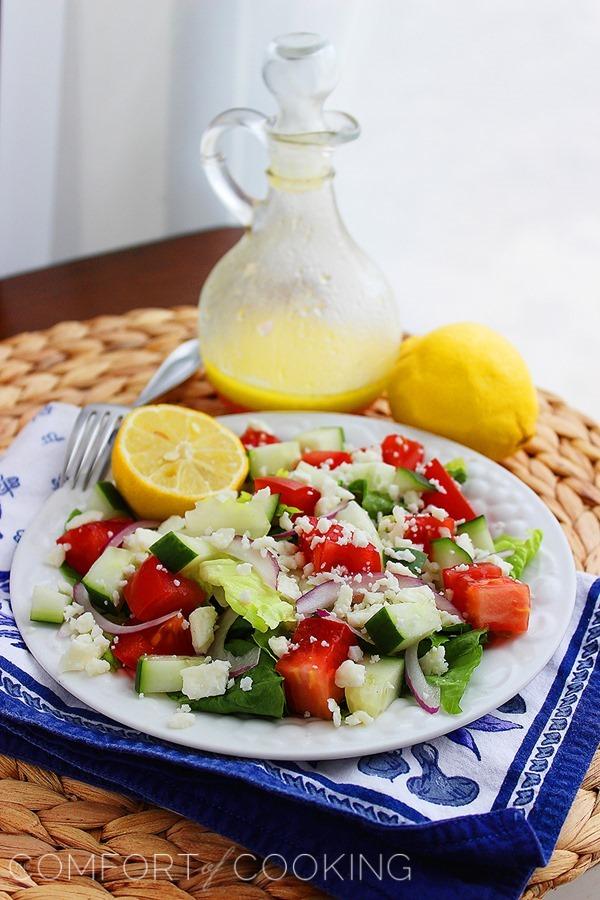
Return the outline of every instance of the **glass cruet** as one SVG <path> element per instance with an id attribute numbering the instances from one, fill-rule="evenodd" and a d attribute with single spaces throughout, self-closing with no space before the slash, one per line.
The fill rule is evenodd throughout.
<path id="1" fill-rule="evenodd" d="M 396 300 L 383 274 L 352 240 L 339 215 L 333 189 L 332 155 L 337 146 L 359 137 L 359 123 L 346 113 L 323 111 L 323 103 L 338 82 L 334 47 L 318 35 L 302 33 L 278 37 L 268 46 L 262 77 L 280 105 L 273 119 L 250 109 L 232 109 L 216 117 L 202 136 L 201 150 L 204 168 L 213 189 L 228 208 L 248 228 L 238 243 L 219 261 L 210 274 L 200 295 L 199 330 L 200 346 L 208 378 L 222 395 L 240 406 L 257 409 L 296 409 L 359 410 L 378 396 L 396 358 L 402 335 Z M 240 125 L 249 130 L 268 148 L 268 192 L 264 201 L 251 197 L 233 180 L 219 146 L 223 133 Z"/>

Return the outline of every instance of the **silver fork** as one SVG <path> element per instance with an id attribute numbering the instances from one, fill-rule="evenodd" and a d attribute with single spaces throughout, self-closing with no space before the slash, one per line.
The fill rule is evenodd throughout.
<path id="1" fill-rule="evenodd" d="M 87 405 L 81 409 L 67 443 L 64 466 L 60 478 L 60 485 L 85 489 L 95 480 L 99 480 L 106 469 L 112 444 L 122 420 L 131 408 L 122 405 L 97 403 Z M 192 339 L 180 345 L 162 363 L 131 406 L 136 407 L 150 403 L 159 396 L 182 383 L 199 368 L 201 361 L 197 339 Z"/>

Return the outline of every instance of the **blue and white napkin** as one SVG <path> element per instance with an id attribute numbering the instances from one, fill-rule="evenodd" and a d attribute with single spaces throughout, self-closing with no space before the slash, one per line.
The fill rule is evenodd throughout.
<path id="1" fill-rule="evenodd" d="M 411 896 L 446 898 L 519 897 L 534 868 L 546 863 L 599 740 L 600 673 L 598 664 L 600 629 L 600 580 L 580 574 L 575 614 L 554 660 L 520 693 L 493 713 L 442 738 L 406 749 L 344 761 L 282 763 L 224 757 L 183 748 L 131 731 L 89 710 L 49 679 L 26 650 L 12 616 L 9 595 L 9 572 L 14 548 L 29 521 L 58 482 L 66 438 L 78 411 L 73 407 L 55 403 L 44 408 L 15 441 L 0 462 L 0 728 L 0 751 L 81 779 L 136 796 L 186 815 L 242 844 L 304 880 L 312 880 L 333 895 L 365 898 Z"/>

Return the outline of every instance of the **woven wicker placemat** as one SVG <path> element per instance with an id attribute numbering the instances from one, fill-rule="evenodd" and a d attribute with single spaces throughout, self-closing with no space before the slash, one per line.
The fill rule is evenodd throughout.
<path id="1" fill-rule="evenodd" d="M 241 847 L 179 816 L 6 757 L 0 757 L 0 900 L 33 900 L 114 896 L 122 899 L 183 900 L 191 898 L 298 898 L 319 896 L 316 890 L 288 875 L 280 878 L 272 865 L 265 875 L 258 860 L 241 856 Z M 104 316 L 81 322 L 63 322 L 47 330 L 22 334 L 0 342 L 0 448 L 4 448 L 43 404 L 53 399 L 78 404 L 101 401 L 131 402 L 167 353 L 196 332 L 196 308 L 179 307 L 171 309 L 138 309 L 121 316 Z M 504 464 L 543 498 L 563 527 L 579 569 L 600 573 L 600 426 L 550 393 L 540 391 L 541 414 L 535 438 Z M 528 900 L 579 876 L 600 859 L 600 757 L 597 753 L 572 807 L 549 865 L 535 872 L 525 894 Z M 167 397 L 216 415 L 229 411 L 200 373 Z M 381 399 L 369 411 L 370 415 L 389 416 L 386 400 Z M 29 858 L 22 866 L 12 861 L 17 853 Z"/>

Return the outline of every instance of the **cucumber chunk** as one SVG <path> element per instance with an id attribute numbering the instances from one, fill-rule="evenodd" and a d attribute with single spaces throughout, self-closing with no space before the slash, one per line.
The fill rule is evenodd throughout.
<path id="1" fill-rule="evenodd" d="M 365 681 L 362 686 L 345 688 L 345 697 L 348 708 L 351 713 L 362 709 L 375 719 L 398 697 L 402 685 L 404 672 L 404 658 L 397 658 L 385 657 L 374 663 L 368 659 L 364 659 L 365 671 Z"/>
<path id="2" fill-rule="evenodd" d="M 356 463 L 342 464 L 333 474 L 338 477 L 340 483 L 346 486 L 356 481 L 365 481 L 369 490 L 378 492 L 389 493 L 390 487 L 395 484 L 396 468 L 383 462 L 358 462 Z"/>
<path id="3" fill-rule="evenodd" d="M 423 492 L 425 491 L 434 490 L 434 485 L 420 474 L 412 470 L 401 467 L 396 468 L 395 482 L 401 495 L 409 491 Z"/>
<path id="4" fill-rule="evenodd" d="M 367 512 L 355 501 L 350 501 L 345 507 L 336 514 L 335 519 L 340 522 L 347 523 L 366 533 L 371 543 L 373 543 L 381 553 L 383 548 L 382 543 L 376 528 Z"/>
<path id="5" fill-rule="evenodd" d="M 36 585 L 33 590 L 30 617 L 30 621 L 60 624 L 64 621 L 64 610 L 69 598 L 55 589 L 47 585 Z"/>
<path id="6" fill-rule="evenodd" d="M 458 526 L 457 530 L 458 534 L 467 534 L 470 538 L 475 548 L 486 551 L 491 553 L 495 552 L 494 542 L 491 536 L 485 515 L 481 515 Z"/>
<path id="7" fill-rule="evenodd" d="M 132 563 L 134 554 L 122 548 L 107 547 L 93 565 L 82 580 L 92 604 L 101 611 L 114 611 L 120 607 L 122 600 L 121 583 L 127 579 L 123 572 Z"/>
<path id="8" fill-rule="evenodd" d="M 164 535 L 150 547 L 150 552 L 170 571 L 175 573 L 181 572 L 193 563 L 213 558 L 218 555 L 216 549 L 202 539 L 171 531 Z"/>
<path id="9" fill-rule="evenodd" d="M 249 461 L 249 473 L 251 478 L 264 477 L 274 475 L 281 469 L 289 470 L 294 467 L 301 457 L 300 444 L 296 440 L 251 448 L 248 453 Z"/>
<path id="10" fill-rule="evenodd" d="M 221 528 L 233 528 L 236 534 L 241 535 L 247 533 L 253 539 L 265 536 L 271 528 L 271 519 L 267 513 L 271 514 L 271 510 L 274 504 L 276 510 L 279 495 L 275 494 L 267 495 L 254 495 L 251 500 L 242 503 L 237 500 L 228 500 L 222 501 L 215 497 L 208 497 L 198 502 L 195 508 L 185 513 L 185 529 L 187 534 L 198 537 L 210 534 Z"/>
<path id="11" fill-rule="evenodd" d="M 275 516 L 279 503 L 279 494 L 275 493 L 270 493 L 267 489 L 262 489 L 251 497 L 249 502 L 253 502 L 257 506 L 261 506 L 262 507 L 267 518 L 272 522 Z"/>
<path id="12" fill-rule="evenodd" d="M 438 564 L 440 569 L 449 568 L 462 564 L 472 565 L 473 561 L 469 553 L 449 538 L 439 538 L 431 541 L 431 557 L 432 561 Z"/>
<path id="13" fill-rule="evenodd" d="M 441 629 L 441 618 L 439 612 L 433 604 L 428 602 L 406 602 L 384 607 L 372 616 L 366 623 L 366 629 L 376 646 L 382 653 L 389 654 L 396 653 L 421 640 L 433 632 Z"/>
<path id="14" fill-rule="evenodd" d="M 298 435 L 296 439 L 300 446 L 301 452 L 310 451 L 343 451 L 345 440 L 344 428 L 332 426 L 330 427 L 321 427 L 306 431 Z"/>
<path id="15" fill-rule="evenodd" d="M 163 693 L 180 692 L 184 686 L 181 673 L 184 668 L 203 664 L 206 657 L 170 656 L 158 656 L 147 655 L 139 657 L 136 670 L 135 687 L 136 693 Z"/>
<path id="16" fill-rule="evenodd" d="M 91 508 L 101 511 L 107 518 L 111 518 L 121 516 L 132 516 L 131 510 L 127 503 L 114 484 L 108 481 L 101 481 L 96 484 L 93 489 L 93 496 L 91 502 Z"/>

